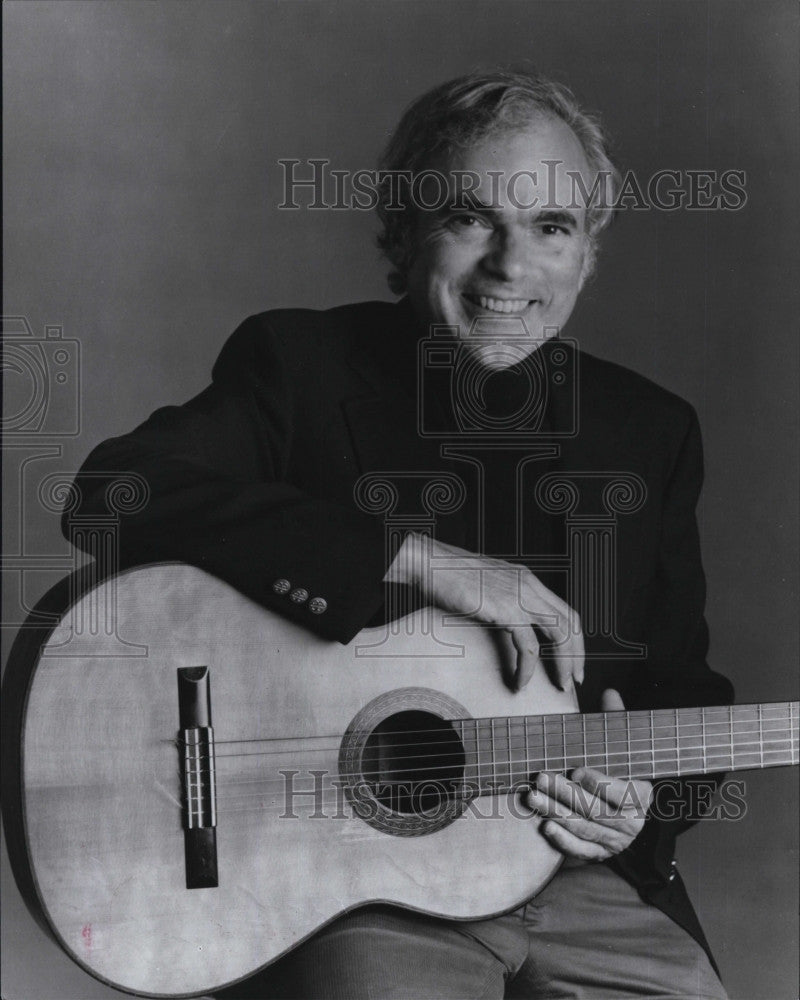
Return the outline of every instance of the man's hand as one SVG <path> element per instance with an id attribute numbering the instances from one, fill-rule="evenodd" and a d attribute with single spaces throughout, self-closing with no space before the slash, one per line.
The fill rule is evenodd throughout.
<path id="1" fill-rule="evenodd" d="M 590 767 L 579 767 L 572 772 L 569 780 L 560 775 L 542 773 L 536 777 L 533 789 L 524 796 L 527 804 L 546 820 L 540 828 L 544 836 L 571 861 L 604 861 L 626 849 L 642 829 L 652 794 L 652 784 L 647 781 L 628 779 L 614 779 Z M 624 710 L 621 696 L 610 688 L 602 695 L 602 711 Z"/>
<path id="2" fill-rule="evenodd" d="M 584 674 L 584 642 L 577 613 L 545 586 L 526 567 L 501 560 L 480 556 L 424 536 L 409 533 L 384 578 L 386 582 L 415 585 L 421 589 L 424 600 L 447 611 L 468 616 L 478 621 L 504 628 L 511 636 L 517 659 L 514 679 L 517 689 L 524 687 L 532 676 L 541 651 L 534 624 L 553 645 L 552 664 L 556 683 L 564 690 L 570 678 L 581 684 Z"/>

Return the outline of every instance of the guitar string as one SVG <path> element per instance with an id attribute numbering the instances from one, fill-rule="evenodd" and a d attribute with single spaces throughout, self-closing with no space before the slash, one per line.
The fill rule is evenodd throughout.
<path id="1" fill-rule="evenodd" d="M 631 753 L 647 753 L 652 759 L 653 765 L 664 764 L 669 769 L 664 776 L 674 776 L 674 767 L 669 767 L 673 760 L 679 771 L 691 760 L 703 758 L 706 770 L 723 769 L 734 766 L 734 755 L 750 755 L 759 754 L 764 766 L 768 766 L 786 762 L 763 761 L 764 755 L 785 754 L 786 749 L 775 745 L 792 742 L 791 752 L 794 757 L 794 743 L 796 738 L 792 736 L 769 739 L 731 746 L 731 751 L 727 750 L 724 744 L 701 743 L 695 746 L 653 748 L 654 753 L 650 750 L 632 750 Z M 563 770 L 570 770 L 573 763 L 586 764 L 594 757 L 599 758 L 595 764 L 609 768 L 622 768 L 624 763 L 611 760 L 615 756 L 630 757 L 627 751 L 591 751 L 591 742 L 578 741 L 584 752 L 570 752 L 572 743 L 568 740 L 560 744 L 567 753 L 559 754 L 548 754 L 554 761 L 560 759 L 564 761 Z M 665 725 L 651 727 L 656 730 L 663 729 L 669 730 L 670 736 L 639 739 L 635 737 L 628 742 L 627 733 L 620 732 L 620 740 L 610 740 L 608 744 L 624 741 L 631 744 L 639 742 L 650 744 L 655 741 L 668 739 L 674 740 L 681 735 L 675 731 L 685 727 L 699 724 L 692 721 L 683 723 L 679 718 L 676 725 L 674 710 L 654 710 L 653 717 L 658 711 L 662 715 L 666 715 L 669 720 Z M 724 727 L 725 732 L 706 734 L 729 737 L 758 733 L 758 729 L 736 729 L 736 723 L 745 724 L 758 721 L 757 719 L 737 719 L 726 718 L 710 724 Z M 524 758 L 513 759 L 513 751 L 522 749 L 522 744 L 517 745 L 512 741 L 503 750 L 509 753 L 508 764 L 503 766 L 511 774 L 512 769 L 523 767 L 527 768 L 534 763 L 546 764 L 548 753 L 543 757 Z M 384 772 L 384 777 L 394 774 L 406 775 L 412 761 L 431 759 L 441 760 L 448 756 L 455 756 L 460 759 L 463 755 L 461 750 L 449 755 L 443 755 L 439 747 L 439 752 L 432 755 L 409 755 L 400 767 Z M 259 778 L 240 780 L 226 780 L 222 771 L 220 771 L 221 785 L 225 787 L 258 784 L 265 788 L 262 792 L 249 794 L 263 795 L 271 784 L 282 784 L 279 778 Z M 294 750 L 281 750 L 258 753 L 228 754 L 218 754 L 219 758 L 250 756 L 289 756 Z M 496 784 L 496 776 L 481 774 L 482 769 L 498 766 L 492 761 L 483 761 L 477 759 L 477 782 L 491 780 Z M 540 724 L 547 720 L 560 720 L 558 715 L 531 717 L 518 717 L 521 726 L 534 720 Z M 645 762 L 625 761 L 633 766 L 625 769 L 625 777 L 636 778 L 635 764 Z M 415 746 L 431 746 L 436 744 L 428 742 L 413 744 L 405 743 L 397 745 L 406 750 Z M 787 719 L 776 717 L 764 721 L 782 723 L 787 721 L 793 724 L 791 709 Z M 537 733 L 537 745 L 533 751 L 554 749 L 545 737 L 545 743 L 539 746 Z M 309 753 L 324 752 L 329 753 L 336 747 L 324 748 L 315 747 L 305 751 Z M 229 743 L 256 742 L 277 742 L 279 737 L 271 740 L 223 741 Z M 351 778 L 363 779 L 363 774 L 344 774 L 340 775 L 340 780 Z M 574 715 L 561 716 L 564 721 L 574 723 L 578 717 Z M 654 777 L 649 768 L 643 771 L 638 777 Z M 452 771 L 452 765 L 444 764 L 437 769 Z M 432 730 L 419 730 L 417 731 L 396 731 L 404 736 L 408 732 L 428 732 Z M 782 733 L 783 729 L 768 730 L 763 734 Z M 478 744 L 480 735 L 477 731 L 471 736 Z M 300 737 L 288 739 L 319 739 L 314 737 Z M 478 745 L 475 752 L 478 757 L 482 749 Z M 603 719 L 603 712 L 594 716 L 598 719 Z M 720 710 L 729 716 L 730 712 L 726 708 Z M 336 740 L 338 745 L 339 737 L 324 737 Z M 196 755 L 196 759 L 203 759 L 204 755 Z M 367 735 L 369 731 L 362 731 L 360 735 Z M 781 706 L 774 706 L 774 710 L 778 711 Z M 428 768 L 428 773 L 438 768 Z M 648 725 L 642 728 L 652 731 Z M 630 715 L 627 711 L 619 716 Z M 708 750 L 717 751 L 709 755 Z M 570 732 L 570 736 L 579 735 Z M 660 758 L 656 762 L 655 754 Z M 476 764 L 467 765 L 474 768 Z M 684 770 L 683 774 L 691 773 Z M 441 729 L 435 731 L 438 735 Z M 748 747 L 758 747 L 752 750 Z M 534 770 L 544 770 L 538 767 Z M 730 759 L 732 764 L 726 763 Z M 407 776 L 404 783 L 408 783 Z M 480 720 L 468 720 L 474 722 Z"/>
<path id="2" fill-rule="evenodd" d="M 669 759 L 650 762 L 641 771 L 638 766 L 645 762 L 597 762 L 606 768 L 609 776 L 627 780 L 698 776 L 717 769 L 734 768 L 738 770 L 759 769 L 797 763 L 794 759 L 795 751 L 793 746 L 791 760 L 768 761 L 761 755 L 759 761 L 737 762 L 731 754 L 724 754 L 721 760 L 704 761 L 706 771 L 693 769 L 675 773 L 675 765 L 681 764 L 671 755 Z M 479 794 L 483 791 L 499 795 L 506 791 L 518 790 L 530 782 L 527 777 L 514 778 L 514 772 L 524 768 L 524 776 L 542 768 L 534 768 L 529 772 L 530 765 L 545 762 L 537 757 L 510 761 L 502 772 L 495 770 L 483 775 L 481 769 L 497 767 L 490 761 L 466 765 L 477 770 L 475 776 L 454 778 L 450 776 L 440 784 L 468 784 L 473 791 L 477 784 Z M 286 781 L 270 777 L 236 780 L 232 780 L 221 773 L 217 797 L 218 805 L 261 799 L 270 793 L 270 787 L 285 788 Z M 293 790 L 296 795 L 314 795 L 316 803 L 318 797 L 332 790 L 341 795 L 342 783 L 350 779 L 370 785 L 362 773 L 336 773 L 335 768 L 330 775 L 324 775 L 320 788 L 315 777 L 314 789 Z M 564 765 L 548 769 L 557 772 L 567 772 L 575 762 L 586 763 L 584 755 L 573 759 L 571 754 L 559 759 Z M 259 791 L 236 792 L 243 785 L 259 785 Z M 506 770 L 510 780 L 515 781 L 513 786 L 503 785 Z M 414 786 L 414 782 L 406 779 L 398 784 Z M 663 764 L 667 769 L 663 774 L 658 774 L 658 767 Z M 786 751 L 767 751 L 773 754 Z"/>
<path id="3" fill-rule="evenodd" d="M 465 801 L 488 794 L 494 796 L 522 792 L 530 783 L 524 778 L 516 779 L 510 772 L 509 777 L 514 783 L 508 785 L 506 775 L 479 776 L 476 780 L 456 780 L 455 787 L 446 788 L 444 781 L 437 788 L 437 793 L 444 791 L 447 802 L 460 799 Z M 300 803 L 294 801 L 295 796 L 312 797 L 314 810 L 330 801 L 342 804 L 347 795 L 341 780 L 316 785 L 311 789 L 293 789 L 293 795 L 290 802 L 263 803 L 265 807 L 271 804 L 281 805 L 283 809 L 300 807 Z M 247 808 L 248 803 L 259 802 L 271 794 L 268 787 L 257 792 L 249 791 L 243 794 L 231 790 L 231 783 L 223 782 L 218 790 L 217 799 L 217 808 L 231 809 L 236 806 Z M 678 777 L 671 772 L 655 776 L 648 770 L 642 772 L 626 769 L 618 774 L 609 776 L 627 780 Z M 740 770 L 756 770 L 778 765 L 753 762 Z M 622 804 L 603 800 L 616 808 L 622 808 Z M 303 802 L 307 809 L 311 802 Z M 593 800 L 597 797 L 588 791 Z M 373 801 L 380 799 L 373 794 Z M 692 776 L 688 773 L 679 777 Z M 622 765 L 611 765 L 618 768 Z M 269 782 L 272 786 L 277 782 Z"/>
<path id="4" fill-rule="evenodd" d="M 454 791 L 452 782 L 436 784 L 428 781 L 429 794 L 432 786 L 436 788 L 439 795 L 443 791 L 447 797 L 453 796 L 466 787 L 470 791 L 461 793 L 466 797 L 489 794 L 494 795 L 523 790 L 530 782 L 524 777 L 517 778 L 510 774 L 513 785 L 506 784 L 510 777 L 495 773 L 490 775 L 481 775 L 473 779 L 456 779 Z M 218 810 L 233 803 L 245 804 L 251 801 L 261 800 L 266 796 L 278 794 L 285 789 L 285 783 L 270 781 L 257 791 L 238 792 L 238 783 L 221 782 L 217 795 Z M 295 796 L 312 797 L 315 803 L 327 794 L 333 793 L 340 798 L 345 792 L 343 786 L 346 782 L 341 779 L 317 785 L 310 789 L 293 789 L 292 802 Z M 625 780 L 677 777 L 672 771 L 654 775 L 648 770 L 626 769 L 610 776 Z M 764 769 L 776 765 L 768 763 L 752 762 L 740 770 Z M 417 794 L 412 787 L 409 796 Z M 358 782 L 363 792 L 365 785 Z M 686 774 L 679 777 L 691 776 Z"/>
<path id="5" fill-rule="evenodd" d="M 557 757 L 559 747 L 578 753 L 577 748 L 584 748 L 586 755 L 596 757 L 616 756 L 650 752 L 651 743 L 670 738 L 660 736 L 656 741 L 619 739 L 597 744 L 582 741 L 552 742 L 543 743 L 538 740 L 533 748 Z M 686 754 L 693 751 L 704 753 L 715 750 L 728 753 L 727 747 L 731 747 L 735 753 L 757 753 L 761 747 L 766 752 L 779 752 L 782 744 L 798 742 L 798 737 L 788 735 L 766 740 L 739 741 L 724 743 L 705 742 L 696 744 L 670 747 L 652 747 L 656 753 Z M 401 759 L 407 761 L 459 757 L 465 752 L 464 748 L 444 751 L 440 748 L 429 753 L 407 754 Z M 248 753 L 231 753 L 215 754 L 216 760 L 250 757 L 276 757 L 289 756 L 297 752 L 293 749 Z M 382 751 L 395 748 L 405 750 L 420 747 L 437 747 L 434 743 L 398 744 L 380 747 Z M 612 748 L 615 743 L 625 743 L 626 747 L 635 743 L 646 743 L 646 747 L 620 751 L 599 749 L 600 746 Z M 338 744 L 327 747 L 316 747 L 304 749 L 303 754 L 330 753 L 338 751 Z M 525 749 L 525 741 L 517 743 L 503 744 L 498 749 L 504 753 Z M 484 738 L 484 745 L 468 751 L 475 753 L 494 752 L 486 749 Z M 192 759 L 202 760 L 209 756 L 201 753 L 193 755 Z M 462 742 L 476 743 L 474 736 Z"/>
<path id="6" fill-rule="evenodd" d="M 538 753 L 536 747 L 533 754 L 505 758 L 506 748 L 502 747 L 504 757 L 498 762 L 494 753 L 492 761 L 480 760 L 481 751 L 467 751 L 467 755 L 474 755 L 477 760 L 462 763 L 464 767 L 513 766 L 526 765 L 545 760 L 585 760 L 589 758 L 599 758 L 612 764 L 623 763 L 610 758 L 628 758 L 633 755 L 625 751 L 584 751 L 567 749 L 567 753 Z M 703 745 L 686 749 L 694 752 L 689 753 L 679 748 L 656 748 L 655 753 L 658 763 L 673 760 L 680 764 L 683 760 L 725 758 L 761 753 L 762 746 L 750 743 L 745 745 L 757 749 L 747 749 L 740 747 L 725 748 L 718 746 Z M 401 762 L 401 766 L 385 769 L 375 767 L 375 771 L 382 774 L 405 773 L 411 769 L 418 768 L 426 761 L 440 761 L 450 756 L 463 762 L 464 751 L 448 754 L 412 755 Z M 787 745 L 763 747 L 764 754 L 781 754 L 792 753 L 799 743 L 797 738 L 772 742 Z M 449 769 L 452 764 L 442 764 L 426 770 Z M 647 752 L 651 760 L 653 755 L 648 751 L 633 751 L 633 754 Z M 511 749 L 523 750 L 522 744 Z M 645 761 L 632 761 L 633 765 Z M 365 765 L 361 771 L 369 769 Z"/>
<path id="7" fill-rule="evenodd" d="M 736 758 L 760 754 L 760 750 L 734 751 L 732 755 L 730 751 L 722 753 L 708 754 L 677 755 L 673 752 L 661 751 L 655 761 L 625 761 L 612 760 L 613 757 L 629 757 L 625 753 L 595 754 L 573 753 L 548 755 L 548 763 L 553 763 L 553 767 L 544 767 L 545 759 L 543 755 L 522 756 L 501 761 L 470 760 L 466 762 L 462 759 L 448 763 L 436 763 L 424 768 L 425 775 L 436 771 L 471 770 L 489 768 L 519 769 L 523 768 L 530 773 L 537 771 L 570 769 L 581 764 L 588 766 L 593 766 L 589 761 L 596 757 L 595 766 L 613 767 L 628 764 L 633 766 L 646 764 L 688 766 L 690 761 L 703 760 L 704 764 L 711 771 L 727 766 L 736 769 Z M 411 766 L 405 765 L 387 769 L 362 767 L 360 772 L 339 772 L 337 768 L 333 768 L 340 777 L 347 778 L 367 774 L 380 775 L 380 781 L 391 775 L 408 775 L 408 771 L 423 770 L 423 765 L 416 764 Z M 793 754 L 795 746 L 765 750 L 763 756 Z M 264 780 L 280 780 L 271 776 L 275 772 L 270 772 L 268 776 L 241 777 L 242 784 Z M 237 777 L 221 770 L 216 773 L 221 778 Z M 301 772 L 288 766 L 284 770 L 293 770 L 295 775 Z M 681 771 L 681 774 L 673 773 L 676 777 L 689 771 Z M 735 762 L 726 765 L 726 760 Z M 298 764 L 295 760 L 288 764 Z M 429 758 L 438 761 L 442 758 Z M 703 774 L 702 770 L 694 773 Z"/>
<path id="8" fill-rule="evenodd" d="M 625 719 L 625 732 L 631 723 L 642 722 L 637 728 L 648 730 L 666 728 L 700 726 L 704 723 L 702 714 L 697 721 L 687 718 L 676 718 L 675 712 L 686 713 L 692 711 L 702 712 L 702 709 L 658 709 L 654 710 L 631 710 L 603 713 L 553 713 L 546 715 L 508 716 L 512 724 L 538 724 L 544 719 L 563 721 L 568 724 L 581 726 L 581 732 L 585 719 L 587 726 L 593 722 L 603 725 L 604 719 Z M 758 706 L 743 705 L 726 707 L 707 707 L 704 712 L 719 712 L 724 716 L 718 720 L 705 716 L 705 724 L 722 726 L 729 730 L 730 725 L 759 724 L 759 717 L 746 718 L 740 712 Z M 285 742 L 312 739 L 326 739 L 341 740 L 343 734 L 315 734 L 308 736 L 258 737 L 216 741 L 216 745 L 239 743 Z M 441 719 L 446 723 L 506 723 L 506 717 L 468 717 L 464 719 Z M 400 735 L 441 733 L 442 729 L 438 727 L 387 731 L 381 735 Z M 762 722 L 788 723 L 792 729 L 798 724 L 789 708 L 789 714 L 782 716 L 763 717 Z M 779 711 L 782 706 L 776 704 L 763 707 Z M 359 734 L 370 733 L 374 730 L 353 730 Z M 740 715 L 731 720 L 730 709 Z M 800 702 L 794 706 L 800 711 Z M 659 725 L 652 725 L 658 719 Z"/>
<path id="9" fill-rule="evenodd" d="M 610 741 L 615 743 L 617 735 L 627 742 L 629 732 L 633 742 L 647 742 L 672 738 L 689 739 L 700 737 L 703 733 L 687 733 L 681 731 L 696 726 L 701 726 L 701 722 L 686 722 L 673 720 L 652 726 L 648 723 L 607 730 Z M 795 720 L 775 718 L 764 719 L 762 725 L 754 728 L 741 728 L 757 723 L 756 719 L 732 720 L 733 729 L 729 720 L 705 720 L 705 736 L 739 737 L 757 733 L 765 735 L 795 731 Z M 545 727 L 545 739 L 552 735 L 546 732 L 546 727 L 555 726 L 558 730 L 555 740 L 561 735 L 562 719 L 565 736 L 576 736 L 583 741 L 589 737 L 600 734 L 600 730 L 583 729 L 583 725 L 577 722 L 585 717 L 576 715 L 547 715 L 549 716 L 510 717 L 511 727 L 520 728 L 527 726 L 528 730 Z M 243 744 L 290 742 L 294 745 L 304 741 L 332 740 L 338 745 L 346 734 L 355 737 L 367 737 L 375 731 L 362 729 L 339 735 L 283 736 L 214 741 L 216 747 Z M 404 737 L 414 734 L 434 734 L 441 739 L 443 734 L 455 734 L 456 730 L 440 727 L 435 729 L 403 730 L 392 730 L 381 733 L 380 737 L 400 736 Z M 461 725 L 476 726 L 482 725 L 488 730 L 496 720 L 487 719 L 454 719 L 442 721 L 453 727 Z M 266 750 L 252 753 L 243 751 L 239 754 L 222 754 L 218 756 L 256 756 L 285 752 Z M 403 742 L 396 744 L 381 744 L 386 749 L 394 747 L 413 747 L 414 743 Z M 764 723 L 775 722 L 775 728 L 764 728 Z M 431 745 L 434 741 L 419 741 L 418 745 Z M 660 731 L 668 731 L 665 736 L 654 735 Z M 640 737 L 635 735 L 642 732 L 653 735 Z M 577 725 L 581 725 L 579 731 L 569 732 Z M 605 727 L 602 731 L 602 741 L 606 741 Z M 712 731 L 714 726 L 722 727 L 716 732 Z M 177 743 L 185 745 L 179 736 Z"/>
<path id="10" fill-rule="evenodd" d="M 530 786 L 531 782 L 527 774 L 516 774 L 512 771 L 507 774 L 498 772 L 445 780 L 429 779 L 417 782 L 394 781 L 395 786 L 406 789 L 409 796 L 419 795 L 424 790 L 436 789 L 447 794 L 455 794 L 453 790 L 466 787 L 479 793 L 496 793 L 510 777 L 514 782 L 514 789 L 520 789 Z M 220 781 L 217 786 L 217 805 L 224 805 L 225 800 L 247 801 L 248 799 L 277 794 L 287 789 L 286 782 L 275 779 L 266 779 L 260 782 L 240 782 Z M 361 790 L 371 789 L 371 795 L 381 797 L 375 786 L 386 789 L 392 786 L 391 782 L 385 781 L 378 783 L 366 781 L 361 775 L 344 775 L 316 783 L 313 788 L 298 788 L 291 786 L 291 798 L 317 796 L 333 789 L 340 789 L 351 781 Z M 625 768 L 614 772 L 610 768 L 622 768 L 622 765 L 611 765 L 608 772 L 610 777 L 625 780 L 654 780 L 702 776 L 703 772 L 687 771 L 677 775 L 671 769 L 654 775 L 651 769 L 640 770 Z M 738 765 L 737 770 L 765 769 L 771 767 L 784 765 L 788 766 L 789 762 L 768 762 L 752 761 L 745 765 Z M 561 773 L 569 768 L 561 768 L 555 773 Z M 258 789 L 243 786 L 257 785 Z M 586 794 L 595 797 L 587 789 Z"/>
<path id="11" fill-rule="evenodd" d="M 705 742 L 701 733 L 686 734 L 676 731 L 676 726 L 646 727 L 646 732 L 653 735 L 637 736 L 637 730 L 612 732 L 593 741 L 590 737 L 596 734 L 579 732 L 531 732 L 529 727 L 528 739 L 534 739 L 543 746 L 575 745 L 590 746 L 598 744 L 604 746 L 622 742 L 629 746 L 638 743 L 649 745 L 661 741 L 669 740 L 682 742 L 685 749 L 722 747 L 732 742 L 739 744 L 742 737 L 751 736 L 757 737 L 756 742 L 763 744 L 797 738 L 794 733 L 785 728 L 767 729 L 734 729 L 732 734 L 726 723 L 724 731 L 710 732 L 706 726 Z M 449 730 L 430 730 L 440 737 L 443 732 L 450 738 L 454 737 L 460 741 L 486 741 L 491 739 L 491 729 L 469 731 L 459 736 L 455 729 Z M 293 751 L 297 745 L 295 741 L 291 750 L 287 749 L 217 753 L 217 758 L 279 756 Z M 383 752 L 396 749 L 405 751 L 418 747 L 434 747 L 438 745 L 436 740 L 390 743 L 381 742 L 380 747 Z M 343 737 L 321 737 L 332 741 L 330 745 L 304 748 L 303 753 L 328 752 L 341 744 Z M 261 740 L 241 740 L 215 741 L 215 747 L 244 743 L 284 742 L 280 737 Z M 369 738 L 373 730 L 353 731 L 351 737 Z M 509 743 L 511 750 L 524 745 L 525 733 L 520 734 L 521 744 Z M 175 742 L 180 747 L 193 746 L 178 738 Z M 403 730 L 380 735 L 385 736 L 404 735 Z M 302 737 L 294 739 L 319 741 L 320 737 Z M 690 745 L 684 741 L 700 739 L 700 743 Z M 659 730 L 670 730 L 666 735 L 654 735 Z M 496 733 L 494 738 L 505 740 L 505 735 Z M 723 739 L 722 743 L 710 742 L 715 738 Z M 642 749 L 634 752 L 646 752 Z"/>
<path id="12" fill-rule="evenodd" d="M 671 765 L 679 766 L 688 762 L 667 751 L 656 751 L 662 756 L 642 772 L 638 777 L 681 777 L 693 774 L 701 775 L 717 769 L 741 769 L 742 765 L 735 762 L 737 751 L 714 755 L 698 754 L 687 759 L 704 759 L 704 769 L 675 772 Z M 523 769 L 526 773 L 545 770 L 544 767 L 532 767 L 544 763 L 544 757 L 531 756 L 501 762 L 502 772 Z M 335 780 L 355 779 L 369 783 L 387 783 L 387 776 L 394 774 L 406 775 L 408 768 L 402 767 L 383 771 L 380 781 L 369 782 L 364 776 L 364 769 L 359 772 L 340 772 L 334 767 L 331 772 Z M 250 784 L 285 785 L 287 780 L 271 776 L 234 780 L 221 773 L 217 776 L 225 787 Z M 499 773 L 497 761 L 478 761 L 459 764 L 465 769 L 477 769 L 478 782 L 495 778 Z M 577 764 L 586 764 L 587 754 L 559 754 L 552 758 L 552 764 L 558 762 L 558 766 L 545 768 L 555 772 L 570 770 Z M 632 771 L 637 764 L 644 765 L 644 761 L 613 761 L 606 759 L 615 756 L 629 756 L 624 752 L 598 755 L 604 759 L 596 763 L 607 768 L 619 768 L 631 764 L 625 771 Z M 430 766 L 426 770 L 428 775 L 435 771 L 453 772 L 453 765 Z M 651 770 L 662 764 L 669 769 L 662 775 L 653 775 Z M 788 765 L 790 761 L 764 761 L 763 766 L 773 766 Z M 483 768 L 496 769 L 487 775 L 480 773 Z M 397 781 L 406 784 L 415 783 L 406 777 Z M 786 750 L 770 750 L 764 752 L 786 754 Z M 739 751 L 738 753 L 756 754 L 760 751 Z M 311 794 L 311 790 L 301 790 L 296 794 Z M 762 766 L 761 762 L 749 762 L 755 767 Z M 448 781 L 465 779 L 454 778 L 448 773 Z M 418 784 L 424 783 L 424 779 L 417 779 Z M 636 777 L 630 772 L 627 777 Z M 794 756 L 794 746 L 791 751 Z"/>

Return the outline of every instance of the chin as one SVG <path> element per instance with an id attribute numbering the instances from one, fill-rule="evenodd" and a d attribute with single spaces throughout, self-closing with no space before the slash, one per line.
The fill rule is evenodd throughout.
<path id="1" fill-rule="evenodd" d="M 520 363 L 536 351 L 543 341 L 532 338 L 512 342 L 498 338 L 495 342 L 483 343 L 466 341 L 465 346 L 475 363 L 487 370 L 498 371 L 506 369 Z"/>

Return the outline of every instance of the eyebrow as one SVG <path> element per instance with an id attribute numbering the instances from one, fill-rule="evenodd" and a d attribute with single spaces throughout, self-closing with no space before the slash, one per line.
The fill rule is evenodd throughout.
<path id="1" fill-rule="evenodd" d="M 445 208 L 447 215 L 468 210 L 494 218 L 498 217 L 500 213 L 497 206 L 484 203 L 472 192 L 463 192 L 459 201 L 452 201 Z M 579 228 L 576 216 L 570 211 L 563 209 L 542 209 L 535 215 L 535 222 L 539 224 L 555 224 L 575 229 Z"/>

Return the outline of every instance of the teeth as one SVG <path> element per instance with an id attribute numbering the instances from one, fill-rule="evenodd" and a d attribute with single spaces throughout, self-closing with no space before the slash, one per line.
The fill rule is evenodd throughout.
<path id="1" fill-rule="evenodd" d="M 520 312 L 528 306 L 530 300 L 507 300 L 499 299 L 483 296 L 477 296 L 480 307 L 488 310 L 501 313 L 508 314 Z"/>

